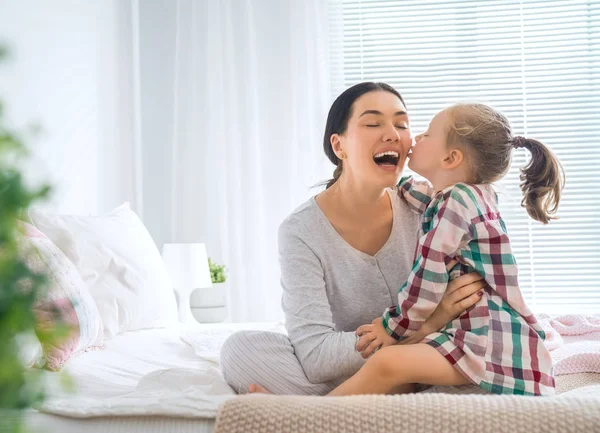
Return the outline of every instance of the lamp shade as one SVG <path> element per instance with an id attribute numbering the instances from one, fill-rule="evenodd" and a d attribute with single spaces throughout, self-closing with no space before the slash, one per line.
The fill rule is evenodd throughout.
<path id="1" fill-rule="evenodd" d="M 174 289 L 191 289 L 212 287 L 211 278 L 205 244 L 201 243 L 168 243 L 163 246 L 162 256 L 164 261 Z"/>

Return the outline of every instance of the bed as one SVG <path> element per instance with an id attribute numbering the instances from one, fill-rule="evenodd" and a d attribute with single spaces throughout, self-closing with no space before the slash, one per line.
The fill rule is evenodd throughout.
<path id="1" fill-rule="evenodd" d="M 402 432 L 442 431 L 454 424 L 453 431 L 472 431 L 476 423 L 478 431 L 510 432 L 563 431 L 600 432 L 600 334 L 593 329 L 581 335 L 573 335 L 574 325 L 562 327 L 563 336 L 551 329 L 546 321 L 557 372 L 557 396 L 546 398 L 481 395 L 476 387 L 441 387 L 428 389 L 421 393 L 401 396 L 365 396 L 340 398 L 283 396 L 237 396 L 224 381 L 219 369 L 219 349 L 225 339 L 237 330 L 252 329 L 285 332 L 282 325 L 274 323 L 221 324 L 186 326 L 128 332 L 107 341 L 105 350 L 89 352 L 71 360 L 63 371 L 73 379 L 74 390 L 68 391 L 60 388 L 61 373 L 47 373 L 52 396 L 40 409 L 27 414 L 27 424 L 32 432 L 146 432 L 151 433 L 174 432 L 291 432 L 384 431 L 383 427 L 393 421 L 403 425 Z"/>
<path id="2" fill-rule="evenodd" d="M 155 329 L 127 332 L 107 341 L 104 350 L 87 352 L 69 361 L 62 372 L 48 372 L 46 379 L 50 397 L 39 410 L 32 410 L 26 414 L 26 422 L 31 432 L 89 433 L 94 432 L 205 433 L 213 431 L 218 405 L 236 395 L 223 379 L 218 367 L 218 351 L 223 341 L 233 332 L 243 329 L 282 330 L 282 325 L 268 323 L 223 324 L 178 326 L 163 329 Z M 71 389 L 66 389 L 62 384 L 66 375 L 72 383 Z"/>

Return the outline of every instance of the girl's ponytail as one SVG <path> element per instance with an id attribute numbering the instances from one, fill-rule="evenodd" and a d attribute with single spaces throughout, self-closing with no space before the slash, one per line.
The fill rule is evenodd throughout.
<path id="1" fill-rule="evenodd" d="M 531 158 L 528 164 L 522 168 L 520 176 L 521 182 L 520 186 L 524 196 L 521 204 L 532 218 L 545 224 L 557 217 L 553 216 L 557 211 L 565 181 L 565 176 L 563 167 L 548 147 L 536 140 L 517 136 L 512 143 L 514 148 L 527 148 L 531 154 Z"/>

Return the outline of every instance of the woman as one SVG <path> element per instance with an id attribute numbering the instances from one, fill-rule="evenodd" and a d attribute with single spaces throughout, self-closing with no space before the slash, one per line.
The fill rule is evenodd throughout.
<path id="1" fill-rule="evenodd" d="M 356 334 L 357 327 L 381 318 L 381 312 L 396 302 L 398 288 L 405 282 L 413 264 L 413 252 L 417 239 L 419 219 L 399 197 L 396 188 L 412 143 L 409 120 L 403 99 L 397 91 L 387 84 L 366 82 L 350 87 L 336 99 L 329 112 L 323 143 L 326 155 L 337 167 L 325 190 L 296 209 L 279 227 L 279 249 L 283 292 L 282 301 L 288 335 L 264 332 L 245 331 L 234 334 L 225 343 L 221 352 L 221 364 L 226 381 L 239 393 L 258 391 L 260 383 L 269 393 L 284 394 L 325 395 L 358 370 L 381 343 Z M 414 344 L 441 328 L 479 300 L 484 283 L 477 273 L 460 277 L 448 284 L 443 300 L 417 333 L 404 340 L 401 344 Z"/>

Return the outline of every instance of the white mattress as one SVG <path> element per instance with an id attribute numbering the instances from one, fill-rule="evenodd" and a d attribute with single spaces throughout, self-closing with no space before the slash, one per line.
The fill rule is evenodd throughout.
<path id="1" fill-rule="evenodd" d="M 63 371 L 74 385 L 70 391 L 59 385 L 64 376 L 59 373 L 47 373 L 47 380 L 50 397 L 41 409 L 28 414 L 27 423 L 31 432 L 144 432 L 152 433 L 173 432 L 211 432 L 213 427 L 218 405 L 235 394 L 224 381 L 218 367 L 218 355 L 222 342 L 234 332 L 243 329 L 282 330 L 282 326 L 270 323 L 249 323 L 245 324 L 219 324 L 128 332 L 106 342 L 105 350 L 87 352 L 68 362 Z M 195 349 L 183 339 L 194 340 Z"/>

